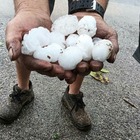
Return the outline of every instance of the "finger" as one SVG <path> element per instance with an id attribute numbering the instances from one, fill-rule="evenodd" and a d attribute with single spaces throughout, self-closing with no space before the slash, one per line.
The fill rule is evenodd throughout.
<path id="1" fill-rule="evenodd" d="M 61 81 L 65 79 L 65 73 L 64 71 L 64 75 L 61 75 L 57 76 L 60 81 Z"/>
<path id="2" fill-rule="evenodd" d="M 108 57 L 110 58 L 106 60 L 110 63 L 114 63 L 114 62 L 116 58 L 116 56 L 119 50 L 118 37 L 118 35 L 116 31 L 115 30 L 112 32 L 113 33 L 109 35 L 108 38 L 112 43 L 113 45 L 113 50 L 110 57 Z"/>
<path id="3" fill-rule="evenodd" d="M 109 37 L 108 39 L 112 42 L 113 46 L 113 49 L 116 54 L 118 53 L 119 49 L 118 39 L 118 35 L 116 31 L 113 31 L 113 32 Z"/>
<path id="4" fill-rule="evenodd" d="M 79 63 L 76 68 L 76 72 L 80 75 L 85 76 L 89 74 L 90 72 L 89 64 L 90 63 L 86 62 L 83 61 Z"/>
<path id="5" fill-rule="evenodd" d="M 76 74 L 71 71 L 65 71 L 65 75 L 64 76 L 65 80 L 68 84 L 72 84 L 76 79 Z"/>
<path id="6" fill-rule="evenodd" d="M 52 68 L 49 70 L 48 68 L 43 70 L 37 70 L 38 73 L 48 76 L 53 77 L 59 77 L 57 78 L 61 77 L 64 77 L 65 70 L 64 72 L 63 68 L 56 64 L 52 64 Z"/>
<path id="7" fill-rule="evenodd" d="M 76 79 L 77 78 L 73 77 L 70 79 L 66 79 L 64 80 L 68 83 L 66 84 L 72 84 Z"/>
<path id="8" fill-rule="evenodd" d="M 21 44 L 22 36 L 20 31 L 19 33 L 16 29 L 15 25 L 11 24 L 10 22 L 7 26 L 6 31 L 6 45 L 8 52 L 9 57 L 12 61 L 15 60 L 20 56 L 21 52 Z"/>
<path id="9" fill-rule="evenodd" d="M 90 70 L 95 72 L 100 71 L 103 67 L 103 62 L 98 61 L 94 60 L 91 60 L 89 66 L 90 64 Z"/>
<path id="10" fill-rule="evenodd" d="M 25 55 L 21 55 L 21 57 L 20 57 L 23 63 L 24 63 L 28 70 L 29 69 L 31 71 L 42 71 L 46 72 L 51 70 L 53 67 L 54 66 L 50 63 L 46 61 L 41 60 L 33 58 L 32 56 Z"/>
<path id="11" fill-rule="evenodd" d="M 6 44 L 7 48 L 9 57 L 11 61 L 15 60 L 20 56 L 21 52 L 21 44 L 19 40 L 13 40 L 11 41 L 6 43 L 7 45 Z"/>
<path id="12" fill-rule="evenodd" d="M 116 53 L 114 51 L 110 54 L 112 55 L 106 60 L 110 63 L 114 63 L 114 62 L 116 59 Z"/>
<path id="13" fill-rule="evenodd" d="M 64 69 L 60 66 L 57 64 L 53 64 L 52 73 L 54 73 L 54 75 L 56 75 L 58 77 L 63 77 L 65 73 Z"/>
<path id="14" fill-rule="evenodd" d="M 63 81 L 64 80 L 64 76 L 57 76 L 60 81 Z"/>

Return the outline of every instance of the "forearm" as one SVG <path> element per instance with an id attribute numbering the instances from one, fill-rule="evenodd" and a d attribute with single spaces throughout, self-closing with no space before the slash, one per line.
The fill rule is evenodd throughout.
<path id="1" fill-rule="evenodd" d="M 50 14 L 49 11 L 49 2 L 48 1 L 50 0 L 14 0 L 15 12 L 18 13 L 20 11 L 31 11 L 42 12 L 40 13 L 45 14 L 49 15 Z"/>

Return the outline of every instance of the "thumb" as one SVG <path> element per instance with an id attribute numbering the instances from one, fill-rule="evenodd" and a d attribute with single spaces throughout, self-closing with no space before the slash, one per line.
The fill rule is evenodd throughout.
<path id="1" fill-rule="evenodd" d="M 21 46 L 22 34 L 22 30 L 17 26 L 14 25 L 19 25 L 15 23 L 14 20 L 11 20 L 7 25 L 5 33 L 6 41 L 6 45 L 10 59 L 12 60 L 10 61 L 16 60 L 19 56 L 21 52 Z"/>
<path id="2" fill-rule="evenodd" d="M 19 40 L 15 39 L 13 41 L 7 42 L 6 43 L 7 48 L 8 50 L 8 54 L 11 61 L 13 61 L 17 59 L 21 53 L 21 44 Z"/>

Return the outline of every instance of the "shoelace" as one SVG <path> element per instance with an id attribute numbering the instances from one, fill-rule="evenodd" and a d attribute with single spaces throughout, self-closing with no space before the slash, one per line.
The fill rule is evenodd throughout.
<path id="1" fill-rule="evenodd" d="M 18 100 L 16 101 L 21 101 L 21 98 L 20 98 L 22 94 L 22 92 L 20 92 L 16 90 L 14 91 L 9 95 L 12 99 L 12 101 Z"/>
<path id="2" fill-rule="evenodd" d="M 84 108 L 85 106 L 84 101 L 83 103 L 82 97 L 78 98 L 75 98 L 75 103 L 71 111 L 75 108 L 76 113 L 77 112 L 79 108 Z"/>

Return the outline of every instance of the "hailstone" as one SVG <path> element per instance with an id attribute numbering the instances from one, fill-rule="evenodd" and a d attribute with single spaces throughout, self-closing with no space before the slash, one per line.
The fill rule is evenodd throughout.
<path id="1" fill-rule="evenodd" d="M 79 35 L 84 34 L 86 34 L 92 37 L 96 34 L 97 27 L 96 26 L 96 21 L 94 17 L 92 16 L 86 16 L 88 15 L 85 16 L 79 20 L 78 25 L 77 32 Z"/>
<path id="2" fill-rule="evenodd" d="M 77 40 L 79 36 L 78 34 L 70 34 L 66 39 L 66 45 L 67 47 L 74 46 L 77 44 Z"/>
<path id="3" fill-rule="evenodd" d="M 92 50 L 93 46 L 93 42 L 91 37 L 89 35 L 83 34 L 79 36 L 77 40 L 77 46 L 82 50 L 83 54 L 83 60 L 88 61 L 91 59 Z"/>
<path id="4" fill-rule="evenodd" d="M 44 46 L 48 45 L 50 41 L 50 34 L 49 30 L 43 27 L 37 27 L 39 28 L 34 28 L 30 30 L 28 34 L 25 34 L 23 38 L 21 51 L 23 54 L 32 55 L 33 55 L 33 54 L 35 51 L 37 49 Z"/>
<path id="5" fill-rule="evenodd" d="M 56 43 L 60 45 L 64 48 L 65 48 L 65 37 L 62 33 L 54 31 L 50 33 L 50 45 L 52 43 Z"/>
<path id="6" fill-rule="evenodd" d="M 23 54 L 29 55 L 33 55 L 33 54 L 37 47 L 39 47 L 39 41 L 38 40 L 34 41 L 35 40 L 31 38 L 27 35 L 29 34 L 25 34 L 23 38 L 21 50 L 22 55 Z"/>
<path id="7" fill-rule="evenodd" d="M 35 42 L 35 39 L 39 41 L 39 45 L 41 46 L 45 46 L 49 44 L 50 42 L 50 32 L 47 28 L 41 27 L 37 27 L 39 28 L 34 28 L 29 31 L 29 34 L 30 38 L 33 38 Z"/>
<path id="8" fill-rule="evenodd" d="M 103 62 L 109 58 L 113 49 L 113 45 L 111 41 L 105 39 L 101 39 L 103 40 L 98 41 L 94 46 L 92 50 L 92 56 L 93 60 L 97 60 Z"/>
<path id="9" fill-rule="evenodd" d="M 97 42 L 102 40 L 102 39 L 98 37 L 95 37 L 92 39 L 93 41 L 94 46 Z"/>
<path id="10" fill-rule="evenodd" d="M 62 52 L 63 54 L 63 48 L 59 45 L 55 43 L 53 43 L 51 44 L 46 47 L 37 49 L 34 53 L 33 56 L 34 58 L 47 61 L 48 62 L 57 62 L 59 57 Z"/>
<path id="11" fill-rule="evenodd" d="M 75 47 L 69 47 L 67 48 L 66 48 L 64 52 L 59 56 L 58 62 L 60 66 L 61 66 L 66 70 L 71 70 L 75 69 L 78 63 L 82 61 L 82 56 L 83 58 L 81 50 L 79 48 Z"/>
<path id="12" fill-rule="evenodd" d="M 78 24 L 78 18 L 74 15 L 66 15 L 62 16 L 55 20 L 52 25 L 51 31 L 56 31 L 61 33 L 65 35 L 66 36 L 72 33 L 76 32 Z"/>

